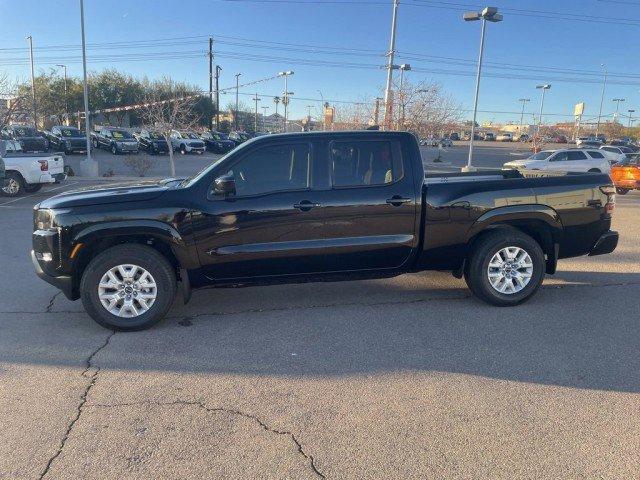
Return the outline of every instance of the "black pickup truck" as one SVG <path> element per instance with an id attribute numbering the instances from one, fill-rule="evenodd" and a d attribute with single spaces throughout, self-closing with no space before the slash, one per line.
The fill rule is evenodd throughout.
<path id="1" fill-rule="evenodd" d="M 126 330 L 144 329 L 159 321 L 170 307 L 179 288 L 186 303 L 193 288 L 384 277 L 425 270 L 448 270 L 464 280 L 479 299 L 501 307 L 523 303 L 539 288 L 545 274 L 554 274 L 558 258 L 609 253 L 617 247 L 618 234 L 609 228 L 616 195 L 607 174 L 586 174 L 527 178 L 517 170 L 425 175 L 417 141 L 410 133 L 363 131 L 284 134 L 254 138 L 191 178 L 86 189 L 57 195 L 35 206 L 32 259 L 38 276 L 62 290 L 69 299 L 81 299 L 91 317 L 105 327 Z"/>
<path id="2" fill-rule="evenodd" d="M 86 152 L 87 148 L 85 133 L 74 127 L 59 125 L 57 125 L 52 127 L 50 131 L 44 131 L 45 135 L 49 142 L 49 147 L 55 151 L 65 152 L 63 153 L 70 154 L 78 152 Z"/>

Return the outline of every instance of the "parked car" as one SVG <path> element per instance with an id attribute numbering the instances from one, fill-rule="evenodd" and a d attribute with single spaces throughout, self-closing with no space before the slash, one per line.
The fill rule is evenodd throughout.
<path id="1" fill-rule="evenodd" d="M 200 134 L 200 138 L 204 141 L 207 150 L 216 153 L 225 153 L 233 149 L 237 145 L 233 141 L 228 139 L 225 135 L 213 130 L 209 132 L 204 132 Z"/>
<path id="2" fill-rule="evenodd" d="M 178 151 L 183 155 L 190 153 L 203 154 L 205 151 L 205 143 L 195 132 L 174 130 L 171 134 L 171 140 L 173 151 Z"/>
<path id="3" fill-rule="evenodd" d="M 511 133 L 507 132 L 502 132 L 496 136 L 496 141 L 503 142 L 509 142 L 513 141 L 513 136 Z"/>
<path id="4" fill-rule="evenodd" d="M 459 141 L 460 139 L 460 137 L 458 133 L 456 132 L 451 132 L 449 136 L 449 139 L 453 141 Z"/>
<path id="5" fill-rule="evenodd" d="M 7 139 L 18 141 L 21 146 L 22 152 L 43 153 L 48 151 L 48 142 L 41 132 L 37 131 L 34 127 L 21 125 L 10 125 L 4 129 L 4 137 Z"/>
<path id="6" fill-rule="evenodd" d="M 453 142 L 448 138 L 442 138 L 439 142 L 440 147 L 445 148 L 449 148 L 453 147 Z"/>
<path id="7" fill-rule="evenodd" d="M 233 141 L 236 145 L 239 145 L 245 142 L 250 139 L 250 135 L 248 133 L 244 132 L 236 131 L 232 131 L 231 133 L 230 131 L 228 138 Z"/>
<path id="8" fill-rule="evenodd" d="M 555 135 L 553 138 L 553 142 L 556 143 L 560 144 L 564 144 L 568 143 L 567 137 L 564 135 Z"/>
<path id="9" fill-rule="evenodd" d="M 612 166 L 610 174 L 617 192 L 618 194 L 625 195 L 632 190 L 640 190 L 640 155 L 635 154 Z"/>
<path id="10" fill-rule="evenodd" d="M 150 155 L 165 154 L 169 153 L 169 147 L 167 142 L 162 134 L 153 130 L 143 129 L 134 136 L 138 142 L 140 150 L 147 151 Z"/>
<path id="11" fill-rule="evenodd" d="M 626 159 L 628 154 L 632 154 L 634 152 L 630 148 L 606 145 L 599 147 L 599 149 L 603 152 L 612 165 Z"/>
<path id="12" fill-rule="evenodd" d="M 87 149 L 85 133 L 75 127 L 65 126 L 53 126 L 50 131 L 45 131 L 44 133 L 49 143 L 50 148 L 56 151 L 64 152 L 66 154 L 71 154 L 77 152 L 86 152 Z"/>
<path id="13" fill-rule="evenodd" d="M 520 134 L 515 138 L 515 141 L 522 142 L 528 142 L 532 139 L 531 138 L 528 134 L 524 133 Z"/>
<path id="14" fill-rule="evenodd" d="M 427 137 L 421 140 L 420 143 L 421 146 L 432 147 L 437 147 L 439 142 L 438 138 L 431 136 L 432 137 Z"/>
<path id="15" fill-rule="evenodd" d="M 464 277 L 472 292 L 487 303 L 503 306 L 519 305 L 538 290 L 546 273 L 555 273 L 558 258 L 609 253 L 617 247 L 618 233 L 610 230 L 615 192 L 608 175 L 577 175 L 548 179 L 539 171 L 538 178 L 527 179 L 519 171 L 493 171 L 425 174 L 419 147 L 413 135 L 407 132 L 361 131 L 357 132 L 314 132 L 260 137 L 238 148 L 191 179 L 174 179 L 66 192 L 35 205 L 32 259 L 38 276 L 61 289 L 70 300 L 80 299 L 93 320 L 110 329 L 139 330 L 159 322 L 173 304 L 178 285 L 186 302 L 192 288 L 385 277 L 424 270 L 452 270 L 457 277 Z M 529 201 L 521 203 L 524 190 Z"/>
<path id="16" fill-rule="evenodd" d="M 599 147 L 602 145 L 602 141 L 599 139 L 595 137 L 579 137 L 576 141 L 576 146 L 579 147 Z"/>
<path id="17" fill-rule="evenodd" d="M 110 150 L 113 155 L 124 154 L 126 153 L 135 154 L 139 153 L 139 146 L 138 142 L 129 131 L 121 128 L 105 127 L 92 134 L 92 139 L 93 147 L 97 149 L 102 148 Z"/>
<path id="18" fill-rule="evenodd" d="M 488 141 L 495 141 L 495 134 L 492 132 L 485 132 L 483 135 L 483 140 Z"/>
<path id="19" fill-rule="evenodd" d="M 609 173 L 610 169 L 610 164 L 604 154 L 600 151 L 596 149 L 561 149 L 557 150 L 544 150 L 534 154 L 526 159 L 520 160 L 514 160 L 504 164 L 502 168 L 511 169 L 541 170 L 550 171 L 575 172 Z"/>
<path id="20" fill-rule="evenodd" d="M 1 155 L 4 164 L 5 172 L 5 181 L 4 186 L 0 189 L 0 193 L 5 196 L 14 197 L 26 193 L 32 193 L 40 190 L 43 185 L 51 183 L 59 183 L 66 179 L 63 156 L 56 154 L 36 154 L 14 153 L 5 153 Z"/>

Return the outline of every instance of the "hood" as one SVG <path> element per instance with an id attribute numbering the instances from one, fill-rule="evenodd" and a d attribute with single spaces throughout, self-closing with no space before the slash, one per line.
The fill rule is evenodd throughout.
<path id="1" fill-rule="evenodd" d="M 106 186 L 94 186 L 68 191 L 45 200 L 35 207 L 38 208 L 52 208 L 52 209 L 94 205 L 119 203 L 128 202 L 138 202 L 151 200 L 160 196 L 175 185 L 175 182 L 179 179 L 166 179 L 158 181 L 144 181 L 113 184 Z"/>

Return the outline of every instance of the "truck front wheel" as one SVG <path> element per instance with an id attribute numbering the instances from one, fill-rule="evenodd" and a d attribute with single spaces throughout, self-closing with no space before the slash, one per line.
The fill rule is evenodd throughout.
<path id="1" fill-rule="evenodd" d="M 485 302 L 498 306 L 512 306 L 520 304 L 529 299 L 539 288 L 544 278 L 545 268 L 545 261 L 544 254 L 539 244 L 531 237 L 515 229 L 499 229 L 484 235 L 478 240 L 467 262 L 464 274 L 466 282 L 473 294 Z"/>
<path id="2" fill-rule="evenodd" d="M 108 329 L 127 331 L 141 330 L 151 327 L 163 318 L 173 303 L 176 292 L 176 279 L 174 270 L 165 257 L 151 247 L 137 244 L 121 244 L 105 250 L 90 261 L 83 274 L 80 286 L 81 298 L 86 311 L 97 323 Z"/>

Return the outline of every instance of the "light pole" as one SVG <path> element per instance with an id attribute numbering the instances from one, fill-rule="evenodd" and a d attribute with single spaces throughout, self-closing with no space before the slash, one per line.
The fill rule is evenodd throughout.
<path id="1" fill-rule="evenodd" d="M 262 100 L 259 98 L 257 93 L 256 93 L 254 98 L 255 104 L 254 123 L 254 134 L 258 132 L 258 126 L 257 128 L 258 122 L 258 102 Z"/>
<path id="2" fill-rule="evenodd" d="M 388 60 L 387 63 L 387 74 L 384 100 L 385 108 L 385 114 L 384 118 L 385 128 L 388 129 L 392 120 L 392 114 L 393 110 L 392 105 L 392 90 L 391 92 L 393 78 L 395 47 L 397 24 L 397 15 L 399 3 L 399 0 L 394 0 L 392 14 L 391 35 L 389 49 L 387 53 Z"/>
<path id="3" fill-rule="evenodd" d="M 31 80 L 32 102 L 32 111 L 34 126 L 37 130 L 37 122 L 36 99 L 35 83 L 34 68 L 33 45 L 32 36 L 25 37 L 29 41 L 30 57 Z"/>
<path id="4" fill-rule="evenodd" d="M 607 72 L 606 68 L 604 64 L 600 64 L 603 69 L 604 73 L 602 90 L 600 104 L 598 116 L 596 130 L 596 137 L 598 137 L 601 120 L 602 111 L 604 98 L 605 94 L 607 79 Z"/>
<path id="5" fill-rule="evenodd" d="M 404 79 L 404 71 L 411 71 L 411 64 L 402 64 L 399 66 L 400 72 L 400 92 L 401 99 L 400 97 L 401 105 L 401 118 L 400 125 L 404 128 L 405 118 L 405 109 L 406 105 L 405 100 L 405 94 L 403 89 Z"/>
<path id="6" fill-rule="evenodd" d="M 239 100 L 239 78 L 242 74 L 241 73 L 237 73 L 236 75 L 235 73 L 236 83 L 236 96 L 235 107 L 234 124 L 234 128 L 237 132 L 238 128 Z"/>
<path id="7" fill-rule="evenodd" d="M 536 89 L 541 89 L 542 91 L 541 99 L 540 110 L 538 121 L 537 134 L 538 140 L 540 136 L 540 130 L 542 122 L 542 118 L 544 102 L 545 94 L 546 90 L 550 89 L 551 88 L 551 84 L 541 84 L 543 85 L 538 85 L 537 84 Z"/>
<path id="8" fill-rule="evenodd" d="M 290 70 L 286 71 L 278 72 L 278 76 L 284 77 L 285 82 L 285 86 L 284 91 L 282 102 L 284 106 L 284 131 L 286 134 L 287 128 L 288 113 L 289 95 L 294 93 L 288 91 L 288 77 L 294 74 L 294 71 Z"/>
<path id="9" fill-rule="evenodd" d="M 64 74 L 64 100 L 65 118 L 67 125 L 68 123 L 68 103 L 67 82 L 67 66 L 65 65 L 59 64 L 58 67 L 63 68 Z"/>
<path id="10" fill-rule="evenodd" d="M 97 162 L 93 162 L 91 156 L 90 116 L 89 107 L 87 70 L 86 57 L 85 24 L 84 26 L 84 1 L 80 0 L 81 29 L 82 45 L 83 73 L 83 94 L 85 114 L 85 124 L 86 146 L 87 156 L 84 164 L 85 166 L 84 173 L 89 176 L 98 176 L 98 166 Z"/>
<path id="11" fill-rule="evenodd" d="M 526 98 L 521 98 L 517 101 L 522 102 L 522 106 L 520 124 L 520 134 L 522 134 L 523 122 L 525 106 L 527 102 L 530 102 L 530 99 Z"/>
<path id="12" fill-rule="evenodd" d="M 631 126 L 632 120 L 632 114 L 636 111 L 633 109 L 629 109 L 628 111 L 629 115 L 628 122 L 628 128 L 632 127 Z"/>
<path id="13" fill-rule="evenodd" d="M 263 131 L 266 132 L 266 122 L 267 110 L 271 107 L 267 106 L 263 106 L 261 107 L 263 110 L 263 116 L 262 123 Z"/>
<path id="14" fill-rule="evenodd" d="M 615 98 L 611 100 L 614 102 L 616 102 L 616 109 L 613 118 L 614 122 L 617 121 L 619 110 L 619 108 L 620 102 L 624 102 L 626 100 L 623 98 Z"/>
<path id="15" fill-rule="evenodd" d="M 472 165 L 475 129 L 477 114 L 477 108 L 480 84 L 484 45 L 485 30 L 487 21 L 495 23 L 502 21 L 503 17 L 495 7 L 486 7 L 480 12 L 466 12 L 463 16 L 464 21 L 473 21 L 482 20 L 480 46 L 477 69 L 476 83 L 474 99 L 473 118 L 471 129 L 471 133 L 467 166 L 463 167 L 462 171 L 473 171 L 477 170 Z"/>
<path id="16" fill-rule="evenodd" d="M 216 131 L 219 131 L 219 114 L 220 110 L 219 87 L 219 83 L 220 73 L 223 68 L 216 64 L 215 85 L 215 125 Z"/>

